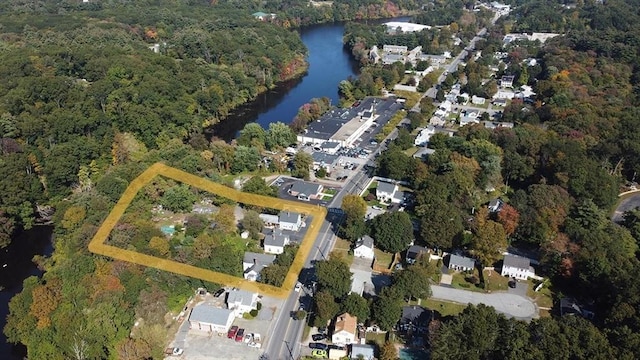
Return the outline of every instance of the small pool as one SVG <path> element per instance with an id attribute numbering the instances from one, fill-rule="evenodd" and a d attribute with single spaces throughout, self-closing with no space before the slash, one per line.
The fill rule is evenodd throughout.
<path id="1" fill-rule="evenodd" d="M 399 350 L 399 359 L 402 360 L 424 360 L 429 359 L 429 355 L 427 351 L 426 350 L 418 349 L 403 348 Z"/>
<path id="2" fill-rule="evenodd" d="M 164 225 L 166 226 L 161 226 L 161 231 L 166 235 L 172 236 L 175 232 L 175 226 L 173 225 Z"/>

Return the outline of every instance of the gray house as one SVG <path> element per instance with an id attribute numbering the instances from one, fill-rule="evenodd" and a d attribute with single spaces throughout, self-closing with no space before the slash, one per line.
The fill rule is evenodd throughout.
<path id="1" fill-rule="evenodd" d="M 260 273 L 264 267 L 271 265 L 275 261 L 276 255 L 255 253 L 251 252 L 245 252 L 243 260 L 243 277 L 248 280 L 253 281 L 257 281 L 260 277 Z"/>
<path id="2" fill-rule="evenodd" d="M 473 259 L 463 256 L 451 254 L 449 259 L 449 263 L 448 268 L 457 271 L 473 271 L 475 266 L 475 262 Z"/>

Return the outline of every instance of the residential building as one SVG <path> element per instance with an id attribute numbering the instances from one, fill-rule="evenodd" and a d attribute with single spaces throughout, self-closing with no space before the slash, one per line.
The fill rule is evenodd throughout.
<path id="1" fill-rule="evenodd" d="M 260 279 L 260 274 L 263 269 L 268 266 L 272 264 L 275 260 L 276 256 L 269 254 L 263 254 L 251 252 L 245 252 L 243 259 L 243 277 L 247 280 L 252 281 L 256 281 Z"/>
<path id="2" fill-rule="evenodd" d="M 339 360 L 344 358 L 348 356 L 348 353 L 346 349 L 342 349 L 330 348 L 328 352 L 329 359 L 335 360 Z"/>
<path id="3" fill-rule="evenodd" d="M 408 47 L 407 46 L 387 45 L 383 45 L 383 52 L 393 54 L 404 54 L 408 51 Z"/>
<path id="4" fill-rule="evenodd" d="M 279 214 L 279 229 L 284 230 L 298 231 L 303 225 L 302 215 L 300 213 L 287 211 L 281 211 Z"/>
<path id="5" fill-rule="evenodd" d="M 473 271 L 475 267 L 475 263 L 474 259 L 463 256 L 451 254 L 449 258 L 449 263 L 448 268 L 457 271 Z"/>
<path id="6" fill-rule="evenodd" d="M 241 317 L 245 313 L 249 312 L 252 310 L 256 309 L 257 305 L 258 295 L 255 293 L 240 289 L 235 289 L 228 292 L 227 297 L 227 305 L 228 309 L 233 311 L 234 315 L 237 317 Z"/>
<path id="7" fill-rule="evenodd" d="M 506 107 L 507 103 L 507 99 L 496 99 L 492 102 L 494 106 L 501 107 Z"/>
<path id="8" fill-rule="evenodd" d="M 333 155 L 328 153 L 320 152 L 312 152 L 313 164 L 313 170 L 318 170 L 323 167 L 327 173 L 331 173 L 336 166 L 338 165 L 339 157 L 338 155 Z"/>
<path id="9" fill-rule="evenodd" d="M 285 246 L 289 244 L 290 240 L 289 236 L 285 235 L 280 231 L 274 231 L 270 234 L 265 236 L 263 243 L 264 251 L 269 254 L 283 254 Z"/>
<path id="10" fill-rule="evenodd" d="M 568 315 L 579 315 L 586 318 L 591 319 L 596 315 L 592 310 L 578 304 L 576 300 L 572 298 L 562 298 L 560 301 L 560 312 L 561 316 Z"/>
<path id="11" fill-rule="evenodd" d="M 324 152 L 331 155 L 335 155 L 341 147 L 341 143 L 333 141 L 328 141 L 326 142 L 321 144 L 320 147 L 322 150 Z"/>
<path id="12" fill-rule="evenodd" d="M 480 97 L 473 95 L 471 100 L 472 104 L 477 105 L 484 105 L 486 101 L 486 99 L 482 97 Z"/>
<path id="13" fill-rule="evenodd" d="M 424 247 L 415 245 L 411 245 L 407 250 L 406 257 L 406 262 L 409 264 L 413 264 L 422 256 L 428 253 L 428 249 Z"/>
<path id="14" fill-rule="evenodd" d="M 261 21 L 265 21 L 275 19 L 277 14 L 273 13 L 256 12 L 252 14 L 253 17 Z"/>
<path id="15" fill-rule="evenodd" d="M 378 201 L 385 202 L 392 202 L 396 193 L 398 190 L 398 185 L 391 183 L 382 181 L 378 181 L 376 189 L 376 197 Z"/>
<path id="16" fill-rule="evenodd" d="M 351 349 L 350 360 L 356 360 L 360 359 L 365 360 L 375 360 L 375 347 L 371 345 L 359 344 L 352 344 Z"/>
<path id="17" fill-rule="evenodd" d="M 460 125 L 461 127 L 465 126 L 469 124 L 475 124 L 479 123 L 480 120 L 477 112 L 471 111 L 473 112 L 468 112 L 461 116 L 460 119 Z"/>
<path id="18" fill-rule="evenodd" d="M 510 100 L 514 98 L 516 94 L 513 90 L 509 89 L 500 89 L 494 94 L 493 99 L 501 99 Z"/>
<path id="19" fill-rule="evenodd" d="M 504 88 L 512 88 L 513 86 L 513 82 L 515 78 L 513 75 L 505 75 L 507 76 L 502 76 L 500 83 L 500 86 Z"/>
<path id="20" fill-rule="evenodd" d="M 511 277 L 522 280 L 526 280 L 531 277 L 535 276 L 535 271 L 530 265 L 530 261 L 528 258 L 511 255 L 505 255 L 501 272 L 501 275 Z"/>
<path id="21" fill-rule="evenodd" d="M 210 333 L 225 333 L 229 330 L 234 318 L 233 310 L 217 308 L 211 305 L 204 303 L 194 306 L 189 316 L 188 322 L 189 320 L 190 329 L 194 330 L 203 331 Z"/>
<path id="22" fill-rule="evenodd" d="M 492 200 L 491 200 L 488 205 L 488 208 L 491 213 L 499 212 L 502 209 L 503 203 L 502 199 L 496 198 Z"/>
<path id="23" fill-rule="evenodd" d="M 277 215 L 265 214 L 259 214 L 259 218 L 263 221 L 265 227 L 270 228 L 276 227 L 279 226 L 279 218 Z"/>
<path id="24" fill-rule="evenodd" d="M 428 309 L 421 306 L 415 305 L 409 306 L 403 306 L 402 311 L 402 315 L 398 323 L 400 329 L 404 331 L 415 330 L 419 328 L 424 329 L 428 328 L 429 323 L 432 317 L 432 311 Z"/>
<path id="25" fill-rule="evenodd" d="M 486 128 L 492 130 L 498 128 L 512 128 L 514 127 L 514 123 L 510 122 L 498 122 L 488 121 L 484 121 L 483 123 L 485 127 Z"/>
<path id="26" fill-rule="evenodd" d="M 353 252 L 355 257 L 363 258 L 372 260 L 375 258 L 374 249 L 374 240 L 369 235 L 365 235 L 356 242 Z"/>
<path id="27" fill-rule="evenodd" d="M 347 313 L 343 313 L 336 318 L 335 323 L 334 330 L 332 334 L 331 340 L 334 344 L 343 345 L 348 345 L 356 342 L 357 328 L 357 318 Z"/>
<path id="28" fill-rule="evenodd" d="M 321 184 L 302 181 L 295 181 L 287 192 L 291 195 L 296 197 L 300 200 L 308 201 L 311 199 L 318 199 L 323 188 Z"/>

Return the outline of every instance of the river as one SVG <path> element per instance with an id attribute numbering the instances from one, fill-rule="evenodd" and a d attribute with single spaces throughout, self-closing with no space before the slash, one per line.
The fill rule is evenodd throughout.
<path id="1" fill-rule="evenodd" d="M 9 302 L 11 298 L 22 290 L 22 286 L 23 280 L 30 276 L 41 276 L 42 272 L 33 264 L 32 259 L 34 255 L 51 255 L 53 249 L 51 240 L 52 230 L 52 226 L 37 226 L 30 230 L 16 235 L 9 246 L 0 251 L 0 296 L 0 330 L 4 328 L 9 310 Z M 26 354 L 26 349 L 21 345 L 15 346 L 7 343 L 3 332 L 0 331 L 0 359 L 7 360 L 22 360 Z"/>
<path id="2" fill-rule="evenodd" d="M 359 67 L 357 63 L 343 45 L 344 23 L 330 23 L 300 28 L 300 36 L 308 51 L 308 56 L 307 60 L 309 65 L 307 72 L 303 77 L 280 83 L 278 87 L 259 96 L 255 101 L 244 105 L 238 108 L 224 120 L 208 130 L 209 135 L 230 141 L 236 137 L 238 132 L 249 122 L 257 122 L 266 129 L 270 123 L 280 121 L 288 124 L 293 120 L 299 108 L 313 98 L 326 97 L 330 98 L 332 104 L 337 105 L 339 99 L 338 88 L 340 81 L 357 76 L 359 72 Z M 410 17 L 397 17 L 399 18 L 370 20 L 366 22 L 377 24 L 390 21 L 408 22 Z"/>

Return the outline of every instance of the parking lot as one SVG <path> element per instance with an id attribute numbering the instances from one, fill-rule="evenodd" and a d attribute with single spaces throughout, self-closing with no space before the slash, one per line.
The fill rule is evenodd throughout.
<path id="1" fill-rule="evenodd" d="M 185 350 L 180 359 L 197 360 L 227 359 L 240 360 L 254 360 L 258 358 L 262 352 L 262 349 L 249 347 L 247 343 L 239 342 L 227 338 L 227 334 L 208 333 L 204 332 L 189 330 L 189 322 L 186 317 L 171 346 L 179 347 Z M 245 334 L 256 333 L 260 334 L 262 344 L 265 344 L 269 336 L 276 309 L 282 305 L 282 300 L 268 297 L 261 298 L 262 308 L 256 318 L 249 320 L 241 318 L 235 318 L 232 325 L 245 330 Z M 216 304 L 219 304 L 219 299 L 210 299 L 206 300 Z M 176 357 L 168 357 L 171 359 Z"/>

